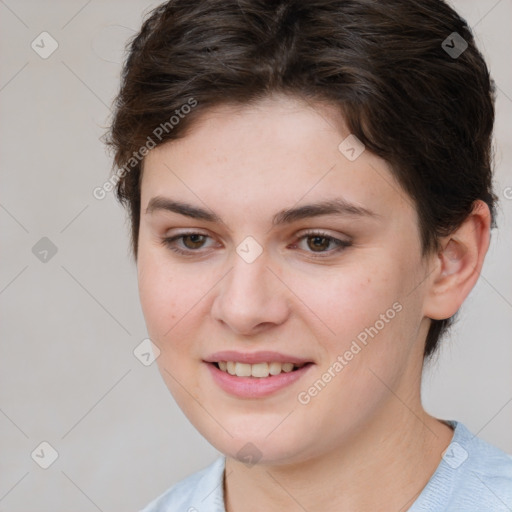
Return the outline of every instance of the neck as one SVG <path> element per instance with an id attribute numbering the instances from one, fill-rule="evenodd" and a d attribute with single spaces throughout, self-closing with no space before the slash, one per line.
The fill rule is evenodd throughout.
<path id="1" fill-rule="evenodd" d="M 316 510 L 327 512 L 343 510 L 361 512 L 379 510 L 407 510 L 418 496 L 436 469 L 453 435 L 452 428 L 428 415 L 422 408 L 419 395 L 413 404 L 409 400 L 406 405 L 393 394 L 380 414 L 360 426 L 329 451 L 292 465 L 257 465 L 249 467 L 231 457 L 226 459 L 226 477 L 224 485 L 226 512 L 253 512 L 264 510 L 270 512 L 286 510 L 293 512 Z"/>

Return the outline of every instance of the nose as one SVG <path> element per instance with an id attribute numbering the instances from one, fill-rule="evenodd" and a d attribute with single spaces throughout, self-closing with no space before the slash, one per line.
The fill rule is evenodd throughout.
<path id="1" fill-rule="evenodd" d="M 253 335 L 273 326 L 277 326 L 285 322 L 289 315 L 291 301 L 287 295 L 287 288 L 276 275 L 276 270 L 269 268 L 269 262 L 264 253 L 250 264 L 245 261 L 237 255 L 235 255 L 232 269 L 219 284 L 218 293 L 212 305 L 212 314 L 213 318 L 223 323 L 238 335 Z"/>

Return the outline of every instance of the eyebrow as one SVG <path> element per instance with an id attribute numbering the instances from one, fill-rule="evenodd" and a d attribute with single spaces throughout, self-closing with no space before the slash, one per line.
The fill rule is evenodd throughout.
<path id="1" fill-rule="evenodd" d="M 380 215 L 368 209 L 349 202 L 342 198 L 335 198 L 329 200 L 305 205 L 298 207 L 283 210 L 273 216 L 272 223 L 275 226 L 292 223 L 301 220 L 326 215 L 342 215 L 354 217 L 380 217 Z M 160 196 L 155 196 L 150 200 L 146 209 L 146 214 L 151 214 L 157 211 L 168 211 L 192 218 L 214 223 L 224 223 L 222 219 L 215 213 L 205 209 L 182 202 Z"/>

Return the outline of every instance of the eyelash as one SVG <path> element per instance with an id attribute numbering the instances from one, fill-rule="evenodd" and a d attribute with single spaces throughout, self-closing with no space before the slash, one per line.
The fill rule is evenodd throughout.
<path id="1" fill-rule="evenodd" d="M 351 242 L 335 238 L 322 231 L 312 231 L 306 233 L 299 237 L 298 241 L 309 238 L 323 238 L 333 243 L 337 246 L 333 251 L 314 253 L 316 252 L 310 252 L 311 255 L 316 258 L 324 258 L 340 252 L 351 246 Z M 176 253 L 185 256 L 191 256 L 199 252 L 199 249 L 195 250 L 191 249 L 184 250 L 179 248 L 174 245 L 176 241 L 188 236 L 195 235 L 203 236 L 209 238 L 208 236 L 197 232 L 186 232 L 175 236 L 162 239 L 162 245 Z"/>

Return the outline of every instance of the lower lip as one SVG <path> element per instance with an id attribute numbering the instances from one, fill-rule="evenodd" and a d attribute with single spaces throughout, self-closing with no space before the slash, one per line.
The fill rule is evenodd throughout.
<path id="1" fill-rule="evenodd" d="M 213 363 L 206 363 L 215 382 L 227 393 L 243 398 L 258 398 L 270 395 L 292 384 L 305 375 L 313 364 L 309 363 L 294 371 L 288 372 L 282 372 L 279 374 L 263 378 L 255 377 L 240 377 L 234 376 L 217 368 Z"/>

